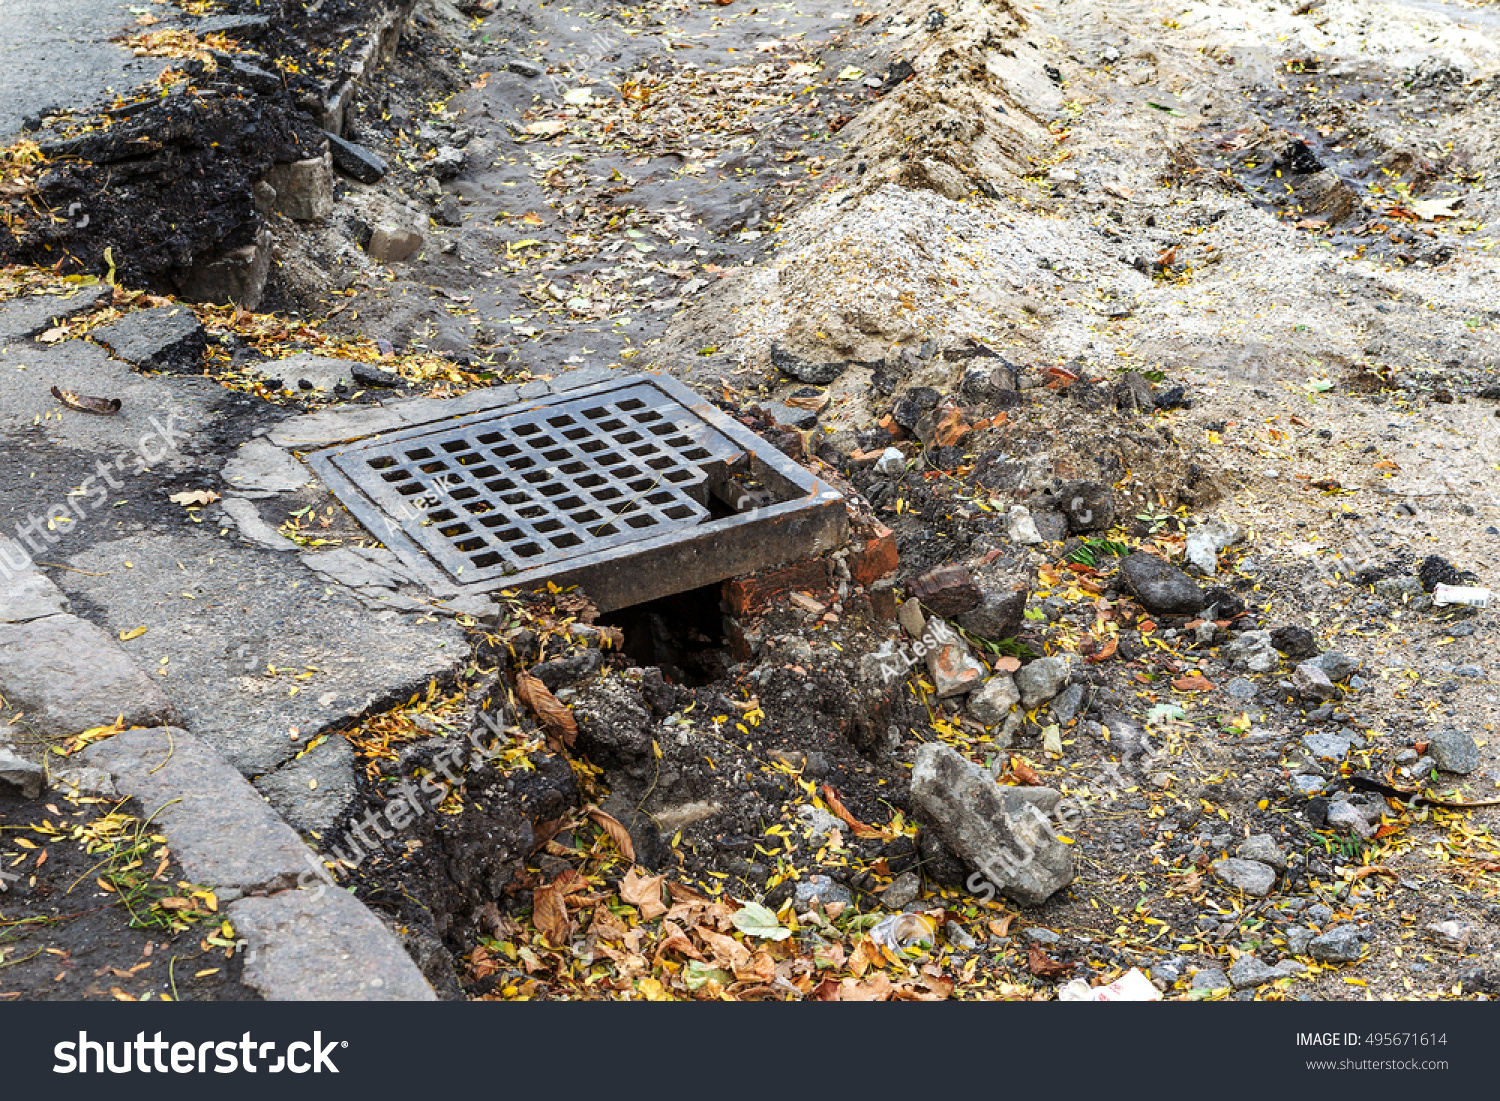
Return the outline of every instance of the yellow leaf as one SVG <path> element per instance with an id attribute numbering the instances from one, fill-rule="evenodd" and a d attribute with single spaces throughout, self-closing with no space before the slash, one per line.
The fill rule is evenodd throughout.
<path id="1" fill-rule="evenodd" d="M 143 636 L 149 630 L 145 625 L 131 630 L 119 633 L 119 639 L 122 641 L 129 641 Z"/>

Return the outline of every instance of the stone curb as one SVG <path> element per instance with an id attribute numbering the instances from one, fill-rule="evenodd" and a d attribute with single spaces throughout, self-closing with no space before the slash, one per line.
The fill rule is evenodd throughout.
<path id="1" fill-rule="evenodd" d="M 212 887 L 229 904 L 228 917 L 247 944 L 244 981 L 270 1000 L 435 1000 L 432 990 L 395 937 L 369 910 L 347 893 L 324 881 L 321 861 L 240 774 L 197 736 L 175 728 L 128 730 L 91 746 L 79 755 L 84 764 L 109 772 L 119 793 L 135 797 L 165 835 L 188 880 Z"/>

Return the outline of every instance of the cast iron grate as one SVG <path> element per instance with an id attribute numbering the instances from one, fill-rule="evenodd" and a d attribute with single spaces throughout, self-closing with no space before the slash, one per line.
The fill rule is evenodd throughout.
<path id="1" fill-rule="evenodd" d="M 401 430 L 313 454 L 310 461 L 330 488 L 374 535 L 413 565 L 435 564 L 450 582 L 477 591 L 564 575 L 705 532 L 726 534 L 756 512 L 773 521 L 778 508 L 811 491 L 815 499 L 802 505 L 839 503 L 838 495 L 678 383 L 649 375 Z M 772 501 L 736 489 L 738 477 L 770 489 Z M 662 587 L 661 579 L 640 579 L 640 590 Z"/>

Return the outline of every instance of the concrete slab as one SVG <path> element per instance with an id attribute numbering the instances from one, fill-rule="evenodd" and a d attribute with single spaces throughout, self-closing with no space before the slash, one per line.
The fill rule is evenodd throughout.
<path id="1" fill-rule="evenodd" d="M 362 904 L 342 890 L 326 887 L 237 900 L 226 911 L 235 930 L 248 943 L 243 980 L 269 1000 L 323 1001 L 434 1001 L 436 995 L 392 934 Z"/>
<path id="2" fill-rule="evenodd" d="M 244 545 L 235 536 L 200 530 L 180 535 L 141 534 L 101 543 L 67 560 L 70 566 L 104 576 L 69 571 L 57 579 L 75 603 L 115 634 L 146 625 L 147 633 L 123 645 L 138 667 L 149 671 L 180 711 L 185 724 L 249 777 L 270 772 L 296 755 L 316 733 L 412 695 L 467 660 L 468 644 L 462 631 L 449 620 L 370 610 L 354 595 L 311 572 L 294 557 Z"/>

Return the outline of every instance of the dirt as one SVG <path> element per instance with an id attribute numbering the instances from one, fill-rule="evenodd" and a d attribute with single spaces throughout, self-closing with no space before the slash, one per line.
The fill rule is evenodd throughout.
<path id="1" fill-rule="evenodd" d="M 33 1000 L 259 1000 L 257 995 L 238 981 L 244 960 L 214 914 L 219 900 L 182 881 L 180 870 L 136 803 L 60 790 L 36 800 L 0 795 L 0 858 L 9 877 L 0 899 L 0 997 Z"/>
<path id="2" fill-rule="evenodd" d="M 897 538 L 899 593 L 932 566 L 963 564 L 984 583 L 1023 582 L 1032 594 L 1017 637 L 977 651 L 988 665 L 1047 654 L 1114 655 L 1081 664 L 1082 706 L 1047 750 L 1047 712 L 1028 714 L 1007 746 L 916 670 L 893 685 L 872 682 L 865 659 L 902 633 L 830 559 L 823 583 L 800 582 L 763 612 L 731 617 L 716 591 L 598 619 L 579 594 L 509 601 L 499 622 L 474 625 L 475 659 L 461 683 L 348 731 L 366 767 L 362 796 L 372 810 L 433 773 L 441 748 L 504 728 L 486 764 L 470 753 L 445 808 L 341 871 L 396 926 L 442 995 L 489 998 L 942 996 L 1050 999 L 1071 974 L 1099 982 L 1140 966 L 1167 998 L 1488 998 L 1497 898 L 1495 812 L 1380 805 L 1368 839 L 1327 823 L 1328 795 L 1456 726 L 1481 743 L 1478 770 L 1424 777 L 1441 794 L 1484 800 L 1498 784 L 1489 653 L 1496 611 L 1456 612 L 1373 588 L 1437 554 L 1486 583 L 1500 576 L 1495 424 L 1494 139 L 1500 48 L 1488 10 L 1435 4 L 1204 4 L 1171 18 L 1136 2 L 754 7 L 740 3 L 626 9 L 507 5 L 491 13 L 425 5 L 379 90 L 359 97 L 351 136 L 385 156 L 392 172 L 373 189 L 341 182 L 338 213 L 315 228 L 270 219 L 281 252 L 272 305 L 327 317 L 325 331 L 473 369 L 464 385 L 594 363 L 671 371 L 849 490 Z M 916 746 L 933 739 L 1076 799 L 1087 811 L 1069 838 L 1078 878 L 1044 906 L 1021 910 L 965 891 L 966 871 L 915 818 L 907 778 Z M 1191 527 L 1217 516 L 1245 529 L 1208 581 L 1228 626 L 1144 612 L 1115 573 L 1125 550 L 1179 558 Z M 1248 630 L 1299 627 L 1358 667 L 1323 711 L 1291 692 L 1292 659 L 1256 675 L 1236 666 L 1227 642 Z M 1021 546 L 1005 519 L 1016 504 L 1056 519 L 1062 489 L 1083 481 L 1107 487 L 1116 515 L 1107 530 Z M 874 918 L 903 907 L 928 912 L 946 931 L 876 986 L 860 953 Z M 1222 887 L 1210 867 L 1256 834 L 1274 837 L 1291 862 L 1266 900 Z M 796 935 L 731 963 L 711 934 L 732 929 L 726 899 L 764 901 Z M 1295 794 L 1303 734 L 1344 730 L 1356 744 L 1319 799 Z M 1292 926 L 1359 924 L 1370 942 L 1360 962 L 1322 965 L 1290 949 Z M 1303 973 L 1236 994 L 1192 982 L 1243 957 L 1301 960 Z M 425 246 L 404 264 L 375 265 L 358 243 L 383 220 L 420 227 Z M 541 677 L 577 731 L 518 701 L 511 686 L 523 672 Z M 785 903 L 814 874 L 850 893 L 813 917 Z M 767 424 L 766 409 L 793 397 L 823 405 L 811 432 Z M 921 878 L 917 898 L 892 906 L 885 893 L 908 872 Z M 351 852 L 348 834 L 314 840 L 329 859 Z M 878 475 L 872 461 L 892 446 L 907 469 Z M 835 835 L 810 828 L 811 811 L 836 814 Z M 442 149 L 463 151 L 457 170 L 433 171 Z M 663 876 L 652 906 L 638 888 L 644 873 Z M 1146 739 L 1144 759 L 1116 735 L 1134 727 Z M 1430 927 L 1447 920 L 1464 930 L 1455 944 Z M 1038 968 L 1031 940 L 1062 966 Z"/>

